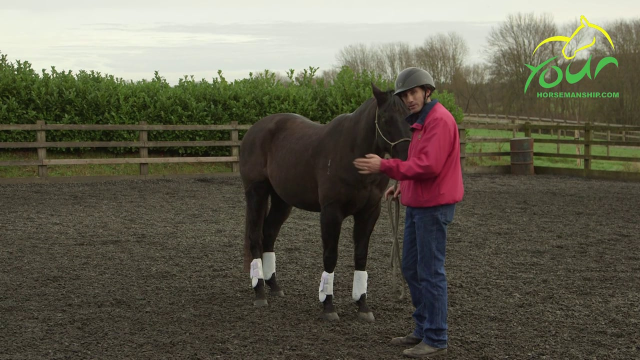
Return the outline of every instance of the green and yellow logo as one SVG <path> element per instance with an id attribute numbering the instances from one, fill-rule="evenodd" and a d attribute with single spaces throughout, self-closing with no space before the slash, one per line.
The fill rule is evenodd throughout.
<path id="1" fill-rule="evenodd" d="M 542 45 L 552 42 L 563 42 L 565 43 L 562 49 L 562 54 L 566 60 L 570 60 L 574 59 L 577 53 L 590 47 L 595 45 L 596 39 L 595 35 L 591 44 L 583 46 L 576 50 L 572 56 L 566 55 L 566 49 L 570 42 L 582 29 L 587 27 L 595 29 L 601 32 L 607 38 L 613 50 L 615 48 L 610 36 L 603 28 L 588 21 L 584 15 L 580 16 L 580 24 L 570 37 L 564 36 L 556 36 L 550 37 L 540 42 L 534 50 L 533 55 Z M 560 84 L 566 76 L 566 81 L 570 84 L 574 84 L 583 79 L 585 75 L 592 80 L 591 71 L 591 57 L 590 55 L 582 69 L 575 74 L 570 72 L 570 63 L 566 69 L 566 74 L 563 75 L 563 71 L 557 66 L 551 66 L 551 69 L 555 70 L 557 74 L 557 79 L 549 84 L 545 79 L 545 76 L 550 69 L 546 69 L 539 74 L 539 83 L 543 88 L 550 89 Z M 524 88 L 524 93 L 526 93 L 528 87 L 536 74 L 548 64 L 557 58 L 557 55 L 536 66 L 525 64 L 531 71 Z M 597 77 L 598 73 L 608 64 L 614 64 L 618 68 L 618 61 L 613 57 L 608 56 L 601 59 L 598 63 L 593 78 Z"/>

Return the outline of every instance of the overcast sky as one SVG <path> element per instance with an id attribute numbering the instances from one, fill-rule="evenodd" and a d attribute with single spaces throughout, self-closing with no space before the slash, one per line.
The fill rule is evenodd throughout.
<path id="1" fill-rule="evenodd" d="M 321 71 L 336 65 L 336 54 L 346 45 L 360 43 L 370 45 L 388 42 L 406 42 L 412 46 L 422 44 L 429 36 L 439 32 L 456 31 L 465 38 L 470 50 L 469 62 L 484 61 L 482 52 L 490 29 L 506 19 L 507 15 L 521 12 L 550 13 L 558 25 L 585 15 L 590 22 L 601 25 L 610 20 L 640 17 L 640 0 L 620 0 L 605 2 L 598 0 L 571 1 L 541 0 L 526 3 L 506 0 L 411 1 L 396 2 L 394 7 L 391 0 L 330 0 L 310 2 L 307 6 L 300 0 L 248 0 L 244 1 L 164 0 L 0 0 L 0 51 L 12 60 L 28 60 L 37 71 L 54 66 L 59 70 L 95 70 L 127 79 L 151 78 L 156 70 L 173 85 L 184 75 L 193 75 L 196 79 L 216 77 L 219 68 L 228 80 L 247 77 L 249 72 L 267 69 L 285 74 L 289 68 L 299 71 L 310 66 L 319 67 Z"/>

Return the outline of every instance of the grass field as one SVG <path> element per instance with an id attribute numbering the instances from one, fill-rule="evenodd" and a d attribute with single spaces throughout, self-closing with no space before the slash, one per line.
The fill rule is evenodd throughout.
<path id="1" fill-rule="evenodd" d="M 139 175 L 139 164 L 117 164 L 115 165 L 57 165 L 48 167 L 48 175 L 54 177 L 82 176 Z M 149 164 L 149 175 L 190 174 L 227 172 L 231 172 L 231 164 L 225 163 L 220 164 L 202 163 L 173 163 L 169 164 Z M 627 171 L 640 172 L 640 163 L 615 161 L 593 160 L 591 169 L 598 170 Z M 85 159 L 112 158 L 116 155 L 97 150 L 93 150 L 77 154 L 47 151 L 47 159 Z M 37 166 L 0 166 L 0 178 L 37 177 Z M 574 159 L 565 159 L 546 157 L 534 157 L 534 165 L 541 166 L 579 168 L 583 166 L 581 161 Z M 510 145 L 508 141 L 503 143 L 469 143 L 466 147 L 466 153 L 491 152 L 509 152 Z M 35 149 L 12 151 L 0 150 L 0 161 L 37 160 L 37 153 Z M 466 164 L 473 166 L 510 165 L 510 156 L 502 157 L 467 157 Z M 514 135 L 509 131 L 471 129 L 468 136 L 475 137 L 510 138 Z M 610 147 L 610 156 L 640 158 L 640 147 Z M 568 154 L 577 154 L 577 147 L 582 155 L 585 151 L 583 146 L 561 144 L 559 153 Z M 557 153 L 557 144 L 535 144 L 533 149 L 537 152 Z M 594 145 L 592 149 L 592 155 L 607 155 L 606 146 Z M 534 138 L 547 138 L 556 139 L 558 136 L 542 135 L 533 133 Z M 118 157 L 139 157 L 138 153 L 126 155 L 118 155 Z M 150 153 L 151 158 L 163 155 Z M 524 133 L 517 133 L 516 136 L 523 137 Z M 563 137 L 563 139 L 572 139 L 572 137 Z"/>

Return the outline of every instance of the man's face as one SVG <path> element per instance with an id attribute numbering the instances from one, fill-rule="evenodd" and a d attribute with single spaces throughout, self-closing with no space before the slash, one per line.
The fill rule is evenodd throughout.
<path id="1" fill-rule="evenodd" d="M 409 110 L 412 114 L 417 113 L 421 110 L 425 102 L 425 92 L 422 88 L 418 87 L 413 88 L 408 90 L 401 93 L 401 98 Z"/>

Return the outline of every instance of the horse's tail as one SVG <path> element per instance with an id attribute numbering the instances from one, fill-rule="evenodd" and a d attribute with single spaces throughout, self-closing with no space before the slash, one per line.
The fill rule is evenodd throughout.
<path id="1" fill-rule="evenodd" d="M 244 270 L 248 272 L 252 261 L 254 252 L 260 253 L 257 249 L 262 249 L 263 224 L 266 217 L 269 205 L 269 195 L 271 188 L 268 180 L 264 179 L 261 173 L 255 173 L 255 168 L 262 169 L 262 163 L 254 157 L 254 161 L 245 158 L 245 162 L 241 164 L 240 171 L 243 178 L 246 208 L 245 213 L 244 250 Z"/>
<path id="2" fill-rule="evenodd" d="M 255 214 L 250 211 L 248 205 L 246 214 L 247 220 L 245 220 L 244 239 L 244 245 L 243 249 L 244 251 L 244 271 L 248 272 L 250 268 L 251 264 L 253 260 L 253 249 L 262 249 L 262 226 L 259 226 L 259 230 L 254 229 L 249 225 L 251 224 L 255 226 L 256 221 L 260 224 L 263 223 L 266 216 L 266 209 L 259 214 Z M 258 220 L 251 220 L 251 218 L 256 216 L 263 217 Z"/>

